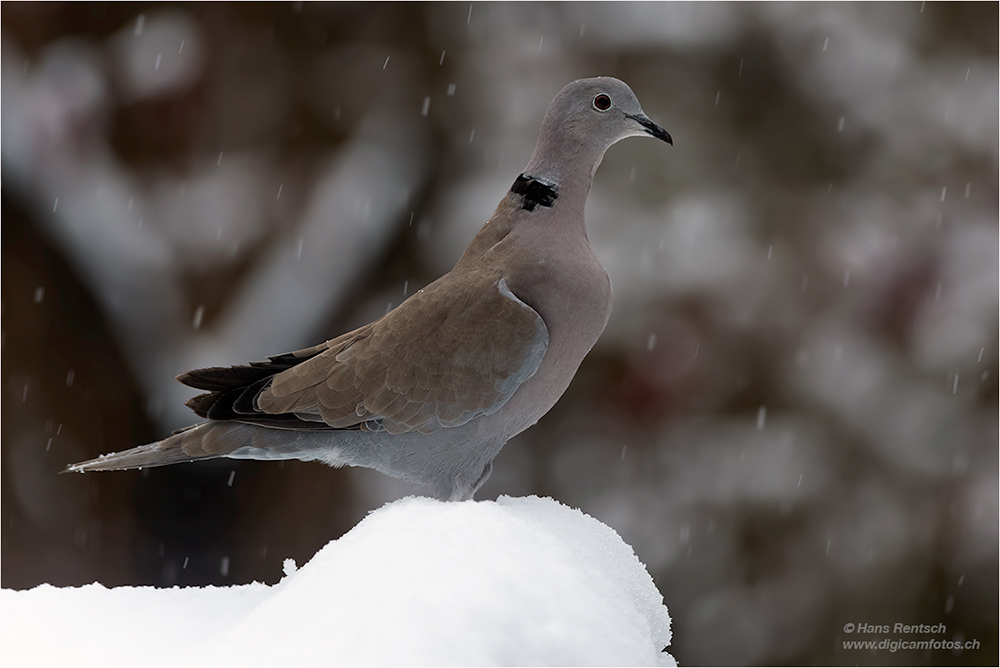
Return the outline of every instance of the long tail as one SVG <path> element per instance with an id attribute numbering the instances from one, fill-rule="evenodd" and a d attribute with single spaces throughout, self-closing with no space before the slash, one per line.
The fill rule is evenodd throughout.
<path id="1" fill-rule="evenodd" d="M 239 433 L 244 425 L 224 422 L 204 422 L 179 430 L 164 440 L 115 453 L 109 453 L 90 460 L 69 465 L 63 472 L 78 472 L 120 470 L 149 467 L 153 467 L 225 456 L 240 447 L 242 439 L 235 438 Z"/>
<path id="2" fill-rule="evenodd" d="M 338 459 L 332 435 L 339 432 L 319 432 L 276 429 L 231 421 L 206 421 L 177 431 L 166 439 L 120 452 L 107 454 L 94 459 L 69 465 L 63 472 L 79 472 L 119 470 L 159 466 L 222 457 L 269 460 L 280 459 L 322 460 L 337 466 L 347 463 Z"/>

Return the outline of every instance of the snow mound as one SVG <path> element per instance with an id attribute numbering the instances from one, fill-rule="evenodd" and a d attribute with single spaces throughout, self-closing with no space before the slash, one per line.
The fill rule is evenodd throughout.
<path id="1" fill-rule="evenodd" d="M 424 498 L 406 498 L 373 512 L 346 535 L 328 544 L 300 569 L 286 561 L 286 576 L 276 585 L 159 589 L 148 587 L 105 588 L 98 584 L 62 589 L 44 585 L 28 591 L 0 592 L 0 651 L 5 666 L 120 666 L 185 665 L 214 666 L 345 665 L 675 665 L 664 649 L 670 642 L 670 619 L 657 588 L 631 548 L 610 528 L 593 518 L 550 499 L 502 497 L 495 502 L 444 503 Z"/>

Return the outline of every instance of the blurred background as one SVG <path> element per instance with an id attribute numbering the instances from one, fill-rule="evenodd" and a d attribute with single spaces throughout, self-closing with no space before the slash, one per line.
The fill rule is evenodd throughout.
<path id="1" fill-rule="evenodd" d="M 998 7 L 996 3 L 789 4 L 471 3 L 433 4 L 4 3 L 2 9 L 2 586 L 191 585 L 277 582 L 285 557 L 301 563 L 386 501 L 411 493 L 407 486 L 367 470 L 333 470 L 319 464 L 220 461 L 130 472 L 60 476 L 65 464 L 152 441 L 196 420 L 182 402 L 195 393 L 172 379 L 192 367 L 241 363 L 320 342 L 377 317 L 451 267 L 528 160 L 547 103 L 566 82 L 599 74 L 623 78 L 676 145 L 628 139 L 609 150 L 587 204 L 589 234 L 615 285 L 615 310 L 606 332 L 560 403 L 538 425 L 508 443 L 479 496 L 547 494 L 615 527 L 653 574 L 674 619 L 673 654 L 681 664 L 997 664 L 998 611 Z M 938 639 L 977 639 L 974 651 L 844 651 L 844 624 L 946 623 Z"/>

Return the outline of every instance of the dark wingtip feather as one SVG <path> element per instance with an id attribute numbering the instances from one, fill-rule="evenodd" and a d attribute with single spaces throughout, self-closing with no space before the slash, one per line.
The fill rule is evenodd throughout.
<path id="1" fill-rule="evenodd" d="M 215 392 L 211 392 L 198 395 L 187 400 L 184 404 L 202 418 L 208 418 L 208 411 L 219 395 Z"/>
<path id="2" fill-rule="evenodd" d="M 175 379 L 188 386 L 208 392 L 188 399 L 186 405 L 201 417 L 214 421 L 233 420 L 285 427 L 305 423 L 307 429 L 329 429 L 324 423 L 308 424 L 293 415 L 268 415 L 259 411 L 254 402 L 257 395 L 269 382 L 274 375 L 303 362 L 322 352 L 324 344 L 316 347 L 270 357 L 268 361 L 230 367 L 210 367 L 192 370 L 179 375 Z"/>
<path id="3" fill-rule="evenodd" d="M 177 376 L 177 380 L 188 386 L 212 392 L 218 392 L 232 389 L 249 384 L 273 372 L 267 369 L 248 366 L 235 366 L 233 367 L 214 367 L 192 370 Z"/>

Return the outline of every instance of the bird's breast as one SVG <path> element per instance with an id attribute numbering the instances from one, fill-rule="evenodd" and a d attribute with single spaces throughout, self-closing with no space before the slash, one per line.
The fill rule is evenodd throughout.
<path id="1" fill-rule="evenodd" d="M 539 313 L 548 328 L 549 342 L 541 364 L 534 376 L 525 383 L 511 399 L 514 404 L 512 414 L 519 417 L 512 426 L 512 435 L 532 425 L 556 403 L 568 387 L 581 363 L 600 337 L 610 316 L 612 300 L 610 278 L 585 239 L 586 246 L 569 253 L 547 253 L 522 266 L 522 273 L 508 283 L 515 294 Z"/>

